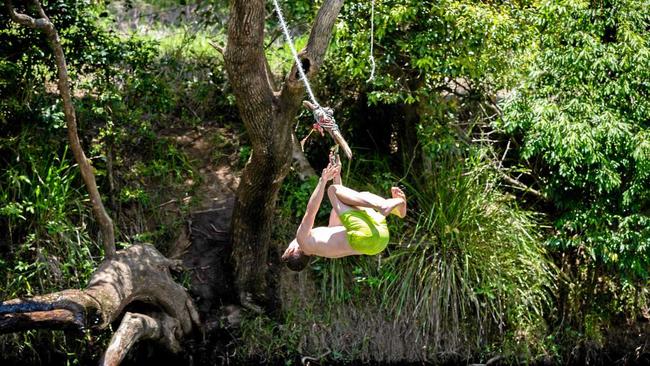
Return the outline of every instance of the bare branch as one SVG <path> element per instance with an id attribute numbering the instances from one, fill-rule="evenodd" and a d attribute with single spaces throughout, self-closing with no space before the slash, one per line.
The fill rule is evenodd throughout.
<path id="1" fill-rule="evenodd" d="M 311 177 L 316 176 L 316 172 L 310 164 L 301 148 L 300 144 L 297 137 L 296 137 L 295 133 L 291 133 L 292 143 L 292 156 L 295 168 L 298 175 L 301 180 L 305 180 Z"/>
<path id="2" fill-rule="evenodd" d="M 35 28 L 37 27 L 35 19 L 27 15 L 16 12 L 11 1 L 9 0 L 5 0 L 5 6 L 12 20 L 17 23 L 28 27 Z"/>
<path id="3" fill-rule="evenodd" d="M 504 162 L 506 158 L 510 148 L 511 140 L 510 141 L 509 139 L 507 144 L 503 155 L 499 161 L 498 167 L 496 168 L 501 169 L 503 166 L 503 162 Z"/>
<path id="4" fill-rule="evenodd" d="M 58 72 L 58 87 L 63 103 L 68 135 L 68 139 L 76 161 L 79 166 L 83 180 L 89 193 L 94 216 L 100 226 L 105 256 L 110 259 L 116 254 L 113 222 L 103 205 L 90 160 L 86 158 L 78 136 L 76 117 L 70 87 L 70 82 L 65 58 L 58 34 L 54 26 L 46 15 L 39 1 L 32 0 L 42 18 L 35 19 L 27 15 L 16 13 L 10 0 L 5 0 L 5 5 L 12 19 L 19 24 L 32 28 L 38 29 L 44 32 L 52 49 L 53 49 Z"/>
<path id="5" fill-rule="evenodd" d="M 208 41 L 208 44 L 211 46 L 218 52 L 223 56 L 225 52 L 225 47 L 222 46 L 211 41 Z"/>
<path id="6" fill-rule="evenodd" d="M 45 13 L 39 0 L 32 0 L 32 2 L 37 9 L 38 12 L 41 18 L 49 22 L 50 21 L 48 16 Z"/>
<path id="7" fill-rule="evenodd" d="M 544 201 L 548 201 L 548 197 L 547 197 L 541 192 L 532 188 L 517 180 L 511 177 L 503 171 L 499 170 L 498 171 L 501 177 L 506 181 L 514 186 L 514 187 L 523 191 L 526 193 L 529 193 Z"/>

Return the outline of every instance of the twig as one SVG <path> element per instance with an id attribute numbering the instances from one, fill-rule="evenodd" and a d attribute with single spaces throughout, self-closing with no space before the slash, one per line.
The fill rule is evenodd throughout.
<path id="1" fill-rule="evenodd" d="M 216 50 L 223 56 L 225 53 L 225 47 L 212 42 L 213 41 L 207 40 L 208 44 L 210 45 Z"/>
<path id="2" fill-rule="evenodd" d="M 165 206 L 173 203 L 177 203 L 179 201 L 176 199 L 172 199 L 157 206 L 157 208 L 161 208 Z"/>
<path id="3" fill-rule="evenodd" d="M 512 140 L 508 140 L 508 142 L 504 153 L 499 163 L 498 169 L 501 169 L 503 165 L 503 163 L 506 157 L 510 147 L 511 141 Z"/>
<path id="4" fill-rule="evenodd" d="M 214 232 L 219 233 L 228 233 L 228 231 L 226 230 L 220 230 L 215 227 L 214 224 L 211 223 L 210 226 Z"/>
<path id="5" fill-rule="evenodd" d="M 325 357 L 331 353 L 331 350 L 328 350 L 328 351 L 318 357 L 304 356 L 301 359 L 301 364 L 306 366 L 310 364 L 309 361 L 317 362 Z"/>
<path id="6" fill-rule="evenodd" d="M 517 188 L 533 195 L 545 201 L 549 200 L 548 199 L 544 194 L 539 191 L 534 189 L 515 179 L 511 177 L 507 174 L 504 172 L 499 170 L 499 173 L 503 179 Z"/>

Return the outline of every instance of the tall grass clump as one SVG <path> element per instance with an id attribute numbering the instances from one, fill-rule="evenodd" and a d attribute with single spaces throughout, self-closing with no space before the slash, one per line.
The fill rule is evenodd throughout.
<path id="1" fill-rule="evenodd" d="M 395 317 L 395 322 L 406 322 L 417 325 L 417 338 L 430 347 L 434 355 L 442 353 L 463 354 L 480 350 L 507 352 L 508 349 L 491 350 L 490 341 L 505 336 L 508 341 L 501 343 L 519 356 L 534 356 L 541 351 L 533 346 L 542 346 L 544 326 L 543 315 L 549 307 L 549 288 L 554 284 L 554 269 L 541 244 L 534 215 L 518 208 L 510 198 L 499 191 L 498 182 L 486 163 L 455 157 L 448 156 L 435 159 L 430 172 L 411 178 L 407 189 L 413 209 L 410 214 L 411 223 L 403 234 L 402 241 L 384 261 L 382 272 L 392 274 L 383 278 L 383 304 Z"/>

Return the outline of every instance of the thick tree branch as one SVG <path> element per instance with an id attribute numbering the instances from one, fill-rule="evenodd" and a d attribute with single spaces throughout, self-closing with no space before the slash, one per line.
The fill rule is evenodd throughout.
<path id="1" fill-rule="evenodd" d="M 16 313 L 0 315 L 0 332 L 5 333 L 9 333 L 27 329 L 83 329 L 84 324 L 78 314 L 72 311 L 65 309 L 57 309 L 46 311 L 37 311 L 26 313 Z"/>
<path id="2" fill-rule="evenodd" d="M 114 258 L 103 262 L 94 273 L 86 289 L 80 290 L 66 290 L 54 293 L 27 298 L 18 298 L 0 303 L 0 333 L 4 333 L 43 327 L 44 322 L 50 321 L 58 323 L 57 328 L 104 328 L 117 319 L 126 306 L 134 302 L 142 302 L 154 305 L 169 316 L 179 320 L 178 336 L 189 333 L 194 325 L 199 325 L 198 314 L 184 288 L 173 281 L 169 269 L 177 266 L 177 262 L 166 258 L 150 245 L 134 245 L 124 250 L 117 252 Z M 52 312 L 56 310 L 64 310 L 64 312 Z"/>
<path id="3" fill-rule="evenodd" d="M 46 35 L 49 43 L 54 52 L 58 73 L 58 87 L 63 103 L 68 135 L 68 139 L 76 161 L 79 166 L 83 180 L 89 193 L 94 216 L 100 226 L 106 259 L 114 257 L 116 251 L 113 222 L 104 207 L 98 189 L 90 160 L 86 157 L 80 142 L 77 130 L 77 125 L 66 62 L 58 33 L 46 15 L 41 5 L 37 0 L 32 1 L 39 12 L 40 18 L 36 19 L 26 15 L 17 13 L 13 7 L 10 0 L 5 0 L 5 5 L 12 19 L 21 25 L 43 31 Z"/>
<path id="4" fill-rule="evenodd" d="M 35 19 L 27 15 L 21 13 L 17 13 L 13 7 L 13 6 L 10 0 L 5 1 L 5 6 L 12 20 L 19 24 L 23 25 L 28 27 L 41 29 L 46 24 L 42 20 L 37 24 Z"/>

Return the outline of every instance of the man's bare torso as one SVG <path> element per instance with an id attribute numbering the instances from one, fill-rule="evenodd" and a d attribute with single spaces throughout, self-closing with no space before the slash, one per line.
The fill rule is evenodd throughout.
<path id="1" fill-rule="evenodd" d="M 332 226 L 328 227 L 316 227 L 311 230 L 309 235 L 303 241 L 299 243 L 305 254 L 331 258 L 338 258 L 351 255 L 360 255 L 360 253 L 351 248 L 347 238 L 346 229 L 342 226 Z"/>

